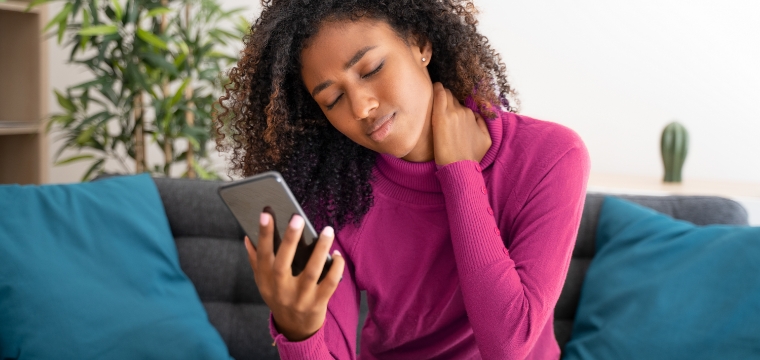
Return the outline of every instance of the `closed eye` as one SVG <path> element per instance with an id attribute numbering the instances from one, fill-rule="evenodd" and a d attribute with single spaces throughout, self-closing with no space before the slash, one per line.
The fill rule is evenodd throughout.
<path id="1" fill-rule="evenodd" d="M 368 78 L 377 73 L 383 68 L 384 64 L 384 62 L 382 62 L 376 69 L 367 74 L 361 77 L 364 79 Z M 331 110 L 337 103 L 343 95 L 342 93 L 333 103 L 327 106 L 326 105 L 327 110 Z"/>
<path id="2" fill-rule="evenodd" d="M 365 79 L 375 74 L 381 70 L 384 65 L 384 62 L 382 62 L 376 69 L 365 75 L 361 78 Z"/>

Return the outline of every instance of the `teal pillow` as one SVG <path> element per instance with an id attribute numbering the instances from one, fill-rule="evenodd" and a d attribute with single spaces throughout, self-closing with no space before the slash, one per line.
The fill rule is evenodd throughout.
<path id="1" fill-rule="evenodd" d="M 193 285 L 180 268 L 177 252 L 159 194 L 153 181 L 148 174 L 113 178 L 90 183 L 34 186 L 0 185 L 0 358 L 21 359 L 230 359 L 227 348 L 217 331 L 210 323 Z"/>
<path id="2" fill-rule="evenodd" d="M 571 338 L 564 351 L 563 359 L 760 359 L 760 227 L 717 225 L 699 226 L 672 218 L 642 206 L 615 197 L 607 197 L 602 205 L 596 236 L 596 254 L 589 267 L 583 286 Z"/>

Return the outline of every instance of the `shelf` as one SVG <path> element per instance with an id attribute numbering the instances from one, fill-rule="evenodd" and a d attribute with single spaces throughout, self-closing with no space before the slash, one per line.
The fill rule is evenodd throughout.
<path id="1" fill-rule="evenodd" d="M 19 12 L 27 12 L 26 9 L 30 2 L 18 1 L 7 1 L 5 2 L 0 2 L 0 10 L 12 11 Z M 39 13 L 39 8 L 36 7 L 28 11 L 30 13 Z"/>
<path id="2" fill-rule="evenodd" d="M 5 135 L 31 134 L 35 134 L 43 131 L 41 123 L 35 122 L 22 122 L 0 121 L 0 136 Z"/>
<path id="3" fill-rule="evenodd" d="M 592 173 L 589 179 L 588 192 L 619 193 L 649 195 L 700 195 L 719 196 L 733 198 L 760 198 L 760 183 L 713 180 L 685 179 L 680 184 L 664 183 L 661 178 L 633 175 Z"/>
<path id="4" fill-rule="evenodd" d="M 46 182 L 48 163 L 47 157 L 48 137 L 45 132 L 44 119 L 48 116 L 47 101 L 49 97 L 47 59 L 47 43 L 42 31 L 47 14 L 46 6 L 42 5 L 26 12 L 29 2 L 16 0 L 0 2 L 0 50 L 0 89 L 0 184 L 41 184 Z"/>

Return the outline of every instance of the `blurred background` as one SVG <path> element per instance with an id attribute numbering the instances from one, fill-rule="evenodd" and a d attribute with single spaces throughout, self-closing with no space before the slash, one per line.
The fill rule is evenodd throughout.
<path id="1" fill-rule="evenodd" d="M 502 56 L 511 82 L 519 93 L 522 114 L 563 124 L 578 132 L 588 147 L 592 161 L 592 178 L 588 190 L 652 193 L 701 193 L 728 196 L 739 200 L 751 211 L 751 222 L 759 224 L 760 204 L 760 108 L 760 1 L 704 1 L 670 0 L 621 1 L 579 0 L 573 1 L 479 0 L 474 2 L 480 11 L 480 30 Z M 688 154 L 683 169 L 683 187 L 662 187 L 663 166 L 660 151 L 660 137 L 665 126 L 672 121 L 680 122 L 689 132 Z M 53 91 L 84 81 L 88 74 L 79 67 L 67 64 L 69 51 L 53 41 L 48 41 L 49 88 L 47 101 L 51 114 L 61 110 Z M 89 165 L 85 162 L 54 167 L 51 158 L 46 183 L 78 182 Z M 243 8 L 242 15 L 250 21 L 261 11 L 259 1 L 219 0 L 223 8 Z M 213 169 L 226 179 L 225 160 L 212 150 Z M 59 12 L 64 2 L 48 3 L 48 15 Z M 149 149 L 147 161 L 162 159 L 158 149 Z M 51 140 L 47 150 L 52 155 L 61 145 Z M 228 46 L 234 54 L 241 48 L 238 43 Z M 183 172 L 180 168 L 171 170 L 177 176 Z"/>

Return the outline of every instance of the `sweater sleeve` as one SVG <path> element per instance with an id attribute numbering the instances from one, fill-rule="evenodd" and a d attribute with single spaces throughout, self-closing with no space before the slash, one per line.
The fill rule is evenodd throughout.
<path id="1" fill-rule="evenodd" d="M 282 360 L 295 359 L 299 360 L 346 359 L 356 360 L 356 340 L 359 315 L 360 293 L 355 285 L 354 274 L 354 267 L 349 254 L 341 247 L 337 238 L 333 242 L 330 254 L 335 248 L 342 254 L 346 262 L 342 279 L 329 301 L 325 321 L 322 327 L 313 335 L 307 339 L 302 341 L 291 342 L 283 335 L 278 332 L 275 326 L 273 315 L 270 311 L 269 322 L 269 330 Z"/>
<path id="2" fill-rule="evenodd" d="M 522 207 L 510 212 L 503 208 L 499 227 L 490 207 L 486 186 L 478 164 L 471 161 L 460 161 L 445 166 L 437 172 L 445 197 L 453 247 L 465 305 L 478 347 L 484 359 L 524 359 L 531 351 L 556 305 L 567 273 L 582 213 L 590 164 L 586 148 L 582 144 L 563 154 L 554 162 L 538 177 L 534 187 L 526 188 Z M 510 220 L 504 217 L 511 213 Z M 504 246 L 509 243 L 509 250 Z"/>

